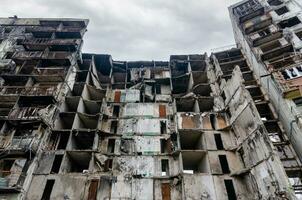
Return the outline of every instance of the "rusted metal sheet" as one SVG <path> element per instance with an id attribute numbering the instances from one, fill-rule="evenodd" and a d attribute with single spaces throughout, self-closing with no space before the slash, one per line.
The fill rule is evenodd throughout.
<path id="1" fill-rule="evenodd" d="M 168 183 L 163 183 L 161 184 L 162 200 L 171 200 L 171 191 L 170 184 Z"/>
<path id="2" fill-rule="evenodd" d="M 91 180 L 91 182 L 89 188 L 88 199 L 86 200 L 96 200 L 97 196 L 98 180 L 96 179 L 95 179 Z"/>
<path id="3" fill-rule="evenodd" d="M 202 120 L 203 125 L 203 129 L 208 129 L 212 130 L 213 128 L 211 124 L 210 117 L 209 115 L 205 116 L 204 116 Z"/>
<path id="4" fill-rule="evenodd" d="M 227 123 L 225 117 L 222 115 L 217 115 L 216 118 L 216 127 L 217 125 L 216 129 L 223 129 L 227 127 Z"/>
<path id="5" fill-rule="evenodd" d="M 182 119 L 182 128 L 185 129 L 193 129 L 200 128 L 200 115 L 183 114 L 181 115 Z"/>
<path id="6" fill-rule="evenodd" d="M 159 105 L 159 117 L 162 118 L 166 118 L 166 106 L 164 105 Z"/>
<path id="7" fill-rule="evenodd" d="M 121 91 L 115 91 L 114 102 L 120 102 L 121 95 Z"/>

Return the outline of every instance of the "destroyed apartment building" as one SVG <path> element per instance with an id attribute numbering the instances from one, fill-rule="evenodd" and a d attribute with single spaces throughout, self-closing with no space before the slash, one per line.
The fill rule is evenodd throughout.
<path id="1" fill-rule="evenodd" d="M 116 61 L 110 55 L 83 53 L 81 49 L 88 23 L 86 19 L 0 18 L 0 200 L 41 200 L 60 199 L 81 200 L 215 200 L 302 199 L 302 191 L 302 22 L 301 6 L 294 0 L 245 0 L 229 7 L 229 11 L 237 46 L 216 50 L 210 54 L 171 55 L 168 61 Z"/>

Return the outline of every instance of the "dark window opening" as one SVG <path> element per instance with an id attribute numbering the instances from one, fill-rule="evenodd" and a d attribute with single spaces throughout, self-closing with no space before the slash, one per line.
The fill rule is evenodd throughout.
<path id="1" fill-rule="evenodd" d="M 105 166 L 104 171 L 107 171 L 112 170 L 113 163 L 113 159 L 107 159 L 105 162 Z"/>
<path id="2" fill-rule="evenodd" d="M 166 122 L 164 121 L 160 121 L 160 128 L 161 134 L 166 134 L 167 133 L 166 126 Z"/>
<path id="3" fill-rule="evenodd" d="M 214 114 L 210 114 L 210 122 L 213 130 L 214 128 L 215 130 L 216 124 L 215 126 L 216 122 L 216 115 Z"/>
<path id="4" fill-rule="evenodd" d="M 156 84 L 156 94 L 161 94 L 161 85 L 160 84 Z"/>
<path id="5" fill-rule="evenodd" d="M 279 16 L 284 14 L 290 11 L 288 9 L 286 6 L 284 6 L 274 11 L 279 15 Z"/>
<path id="6" fill-rule="evenodd" d="M 301 23 L 301 22 L 298 17 L 294 16 L 296 17 L 293 17 L 291 18 L 280 22 L 279 25 L 282 29 L 289 27 L 295 26 L 296 25 L 300 23 Z"/>
<path id="7" fill-rule="evenodd" d="M 36 38 L 52 38 L 53 33 L 51 32 L 32 32 L 32 33 L 35 39 Z"/>
<path id="8" fill-rule="evenodd" d="M 90 132 L 76 132 L 71 136 L 73 136 L 72 138 L 71 145 L 72 149 L 79 150 L 89 150 L 93 149 L 95 134 Z"/>
<path id="9" fill-rule="evenodd" d="M 279 0 L 270 0 L 268 1 L 269 5 L 273 6 L 277 6 L 282 4 L 283 2 Z"/>
<path id="10" fill-rule="evenodd" d="M 294 98 L 293 100 L 297 107 L 298 105 L 298 107 L 302 106 L 302 97 L 297 97 L 299 98 Z"/>
<path id="11" fill-rule="evenodd" d="M 161 151 L 161 153 L 166 153 L 166 140 L 164 139 L 160 139 Z"/>
<path id="12" fill-rule="evenodd" d="M 55 155 L 55 158 L 51 169 L 51 173 L 58 173 L 60 169 L 63 157 L 63 155 Z"/>
<path id="13" fill-rule="evenodd" d="M 215 141 L 217 149 L 219 150 L 223 150 L 224 149 L 223 142 L 221 136 L 221 134 L 214 134 Z"/>
<path id="14" fill-rule="evenodd" d="M 230 173 L 230 171 L 226 155 L 219 155 L 218 158 L 219 156 L 219 160 L 221 167 L 223 173 L 226 174 Z"/>
<path id="15" fill-rule="evenodd" d="M 84 169 L 85 171 L 89 170 L 89 166 L 91 158 L 91 154 L 82 152 L 80 153 L 72 152 L 68 152 L 66 157 L 67 157 L 66 163 L 65 166 L 67 167 L 67 171 L 65 168 L 64 171 L 65 173 L 65 169 L 67 173 L 83 173 Z M 63 172 L 63 169 L 62 170 Z"/>
<path id="16" fill-rule="evenodd" d="M 114 104 L 113 111 L 113 117 L 119 117 L 120 107 L 121 106 L 115 105 Z"/>
<path id="17" fill-rule="evenodd" d="M 53 186 L 55 182 L 55 180 L 47 180 L 43 193 L 41 200 L 50 200 L 51 193 L 53 188 Z"/>
<path id="18" fill-rule="evenodd" d="M 164 176 L 168 176 L 169 174 L 169 160 L 168 159 L 165 159 L 161 160 L 161 168 L 162 172 L 161 175 Z"/>
<path id="19" fill-rule="evenodd" d="M 239 150 L 238 151 L 239 154 L 244 167 L 245 167 L 244 154 L 244 152 L 242 148 Z"/>
<path id="20" fill-rule="evenodd" d="M 66 134 L 62 133 L 60 135 L 60 140 L 57 148 L 58 150 L 62 150 L 66 149 L 67 143 L 68 143 L 69 135 L 70 134 Z"/>
<path id="21" fill-rule="evenodd" d="M 114 153 L 115 147 L 115 139 L 109 139 L 108 142 L 107 152 L 110 153 Z"/>
<path id="22" fill-rule="evenodd" d="M 112 133 L 116 133 L 117 131 L 117 121 L 112 121 L 111 123 L 111 127 L 110 132 Z"/>
<path id="23" fill-rule="evenodd" d="M 225 179 L 227 180 L 224 180 L 224 182 L 226 189 L 228 197 L 229 200 L 237 200 L 237 199 L 234 186 L 233 183 L 233 181 L 229 179 Z"/>
<path id="24" fill-rule="evenodd" d="M 11 59 L 13 55 L 13 52 L 7 52 L 5 58 L 6 59 Z"/>

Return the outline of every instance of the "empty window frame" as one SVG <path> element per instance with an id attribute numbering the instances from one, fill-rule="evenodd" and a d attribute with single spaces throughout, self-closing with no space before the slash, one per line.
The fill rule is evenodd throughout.
<path id="1" fill-rule="evenodd" d="M 115 139 L 108 139 L 108 143 L 107 150 L 108 153 L 114 153 L 115 149 Z"/>
<path id="2" fill-rule="evenodd" d="M 55 160 L 54 158 L 53 164 L 51 169 L 51 173 L 59 173 L 59 172 L 61 165 L 63 157 L 63 155 L 55 155 Z"/>
<path id="3" fill-rule="evenodd" d="M 167 132 L 167 130 L 166 121 L 160 121 L 160 128 L 161 134 L 166 134 Z"/>
<path id="4" fill-rule="evenodd" d="M 279 16 L 284 14 L 290 11 L 288 9 L 286 6 L 284 6 L 280 8 L 275 10 L 275 11 Z"/>
<path id="5" fill-rule="evenodd" d="M 226 174 L 230 173 L 230 171 L 226 155 L 218 155 L 219 160 L 221 167 L 223 173 Z"/>
<path id="6" fill-rule="evenodd" d="M 302 107 L 302 97 L 297 97 L 299 98 L 294 98 L 293 100 L 297 107 Z"/>
<path id="7" fill-rule="evenodd" d="M 155 86 L 156 92 L 156 94 L 161 94 L 161 85 L 160 84 L 156 84 Z"/>
<path id="8" fill-rule="evenodd" d="M 118 105 L 114 105 L 113 108 L 113 117 L 117 117 L 118 119 L 120 111 L 120 106 Z"/>
<path id="9" fill-rule="evenodd" d="M 161 162 L 161 175 L 164 176 L 168 176 L 169 174 L 169 160 L 167 159 L 162 159 Z"/>
<path id="10" fill-rule="evenodd" d="M 55 182 L 55 180 L 47 180 L 43 193 L 41 200 L 50 200 L 51 193 L 53 188 L 53 186 Z"/>
<path id="11" fill-rule="evenodd" d="M 223 150 L 224 149 L 223 142 L 221 136 L 221 134 L 214 134 L 215 144 L 216 142 L 216 148 L 219 150 Z"/>
<path id="12" fill-rule="evenodd" d="M 59 150 L 64 150 L 66 149 L 69 138 L 69 134 L 63 133 L 61 133 L 60 136 L 59 142 L 57 148 Z"/>
<path id="13" fill-rule="evenodd" d="M 270 0 L 268 1 L 269 5 L 273 6 L 277 6 L 282 4 L 283 2 L 280 0 Z"/>
<path id="14" fill-rule="evenodd" d="M 283 29 L 285 28 L 294 26 L 302 22 L 300 20 L 297 16 L 281 21 L 279 24 L 279 26 Z"/>
<path id="15" fill-rule="evenodd" d="M 111 121 L 111 125 L 110 132 L 113 133 L 117 133 L 118 122 L 114 120 L 115 121 Z"/>
<path id="16" fill-rule="evenodd" d="M 237 200 L 235 189 L 233 183 L 234 182 L 230 179 L 225 179 L 224 182 L 227 193 L 228 199 L 231 200 Z"/>

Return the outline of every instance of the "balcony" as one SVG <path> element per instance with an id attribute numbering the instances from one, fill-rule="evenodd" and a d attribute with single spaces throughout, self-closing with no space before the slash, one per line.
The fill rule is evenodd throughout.
<path id="1" fill-rule="evenodd" d="M 2 95 L 2 98 L 7 98 L 21 95 L 26 96 L 51 96 L 56 97 L 58 94 L 58 89 L 57 91 L 58 86 L 56 85 L 49 85 L 47 86 L 34 86 L 30 87 L 20 86 L 1 86 L 0 89 L 0 95 Z"/>
<path id="2" fill-rule="evenodd" d="M 259 46 L 271 41 L 281 38 L 283 35 L 282 31 L 276 26 L 272 24 L 268 27 L 264 29 L 252 34 L 248 36 L 249 38 L 249 40 L 254 47 Z"/>
<path id="3" fill-rule="evenodd" d="M 242 28 L 245 33 L 248 34 L 252 33 L 253 32 L 258 31 L 267 27 L 272 24 L 272 18 L 268 12 L 267 14 L 260 16 L 257 17 L 246 22 L 242 24 Z"/>
<path id="4" fill-rule="evenodd" d="M 6 192 L 4 193 L 13 192 L 20 192 L 24 181 L 25 179 L 26 174 L 22 172 L 24 167 L 26 163 L 26 159 L 22 158 L 6 158 L 0 161 L 1 166 L 0 171 L 0 191 L 1 193 Z"/>
<path id="5" fill-rule="evenodd" d="M 246 1 L 238 6 L 234 8 L 233 7 L 233 12 L 237 19 L 238 19 L 239 23 L 242 23 L 248 20 L 253 18 L 264 14 L 264 7 L 256 0 L 248 0 L 250 1 Z"/>
<path id="6" fill-rule="evenodd" d="M 56 60 L 68 60 L 72 57 L 72 53 L 68 52 L 60 51 L 53 52 L 35 51 L 18 51 L 20 52 L 15 52 L 12 57 L 13 59 L 20 60 L 26 60 L 39 59 Z"/>
<path id="7" fill-rule="evenodd" d="M 31 51 L 38 50 L 43 50 L 47 47 L 49 47 L 51 51 L 76 51 L 77 49 L 81 44 L 82 40 L 80 39 L 56 39 L 42 38 L 38 38 L 36 39 L 31 39 L 19 40 L 18 43 L 19 45 L 23 45 L 27 50 L 33 50 Z"/>
<path id="8" fill-rule="evenodd" d="M 262 60 L 265 61 L 276 57 L 281 55 L 285 53 L 291 52 L 293 48 L 291 44 L 285 39 L 284 38 L 280 38 L 280 39 L 272 41 L 268 43 L 261 45 L 256 51 L 257 54 L 260 55 Z"/>

